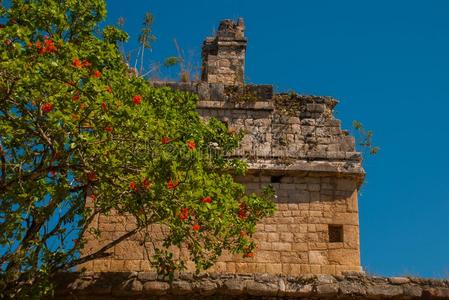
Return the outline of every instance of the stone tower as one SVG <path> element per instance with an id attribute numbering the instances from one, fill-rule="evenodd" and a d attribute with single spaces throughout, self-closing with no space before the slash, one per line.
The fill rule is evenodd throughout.
<path id="1" fill-rule="evenodd" d="M 269 183 L 275 187 L 277 211 L 274 216 L 264 219 L 258 227 L 254 237 L 258 245 L 254 257 L 246 258 L 224 253 L 212 271 L 224 273 L 262 273 L 295 275 L 306 274 L 340 274 L 345 271 L 362 271 L 360 261 L 358 207 L 358 190 L 364 178 L 364 171 L 361 164 L 361 154 L 355 151 L 354 138 L 341 128 L 340 121 L 334 118 L 333 111 L 338 101 L 330 97 L 289 94 L 275 94 L 271 85 L 243 85 L 245 49 L 247 42 L 243 34 L 244 28 L 241 18 L 237 23 L 228 20 L 222 21 L 215 36 L 206 40 L 203 45 L 203 80 L 199 82 L 153 82 L 154 86 L 166 86 L 199 94 L 198 111 L 205 119 L 213 116 L 225 122 L 231 131 L 243 130 L 245 135 L 238 150 L 233 154 L 248 161 L 249 167 L 247 176 L 235 178 L 246 186 L 248 192 L 256 192 Z M 149 271 L 150 267 L 138 236 L 115 246 L 111 257 L 90 262 L 84 267 L 96 271 Z M 100 247 L 102 242 L 107 242 L 133 228 L 132 222 L 125 217 L 101 216 L 97 223 L 103 234 L 100 241 L 90 240 L 86 247 L 87 252 Z M 150 229 L 154 238 L 163 237 L 163 228 L 154 224 Z M 185 255 L 182 250 L 177 255 Z"/>
<path id="2" fill-rule="evenodd" d="M 237 24 L 230 20 L 223 20 L 220 24 L 217 34 L 213 37 L 208 38 L 204 41 L 202 49 L 202 56 L 203 60 L 202 67 L 202 80 L 211 83 L 221 83 L 233 85 L 243 84 L 244 76 L 244 64 L 247 41 L 244 35 L 244 24 L 243 19 L 239 19 Z"/>

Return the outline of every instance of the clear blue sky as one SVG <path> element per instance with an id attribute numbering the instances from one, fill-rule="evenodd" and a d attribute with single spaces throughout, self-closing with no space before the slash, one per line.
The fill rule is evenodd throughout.
<path id="1" fill-rule="evenodd" d="M 302 93 L 333 96 L 341 101 L 336 113 L 346 129 L 350 129 L 352 120 L 357 119 L 375 132 L 375 142 L 382 148 L 379 154 L 365 162 L 368 176 L 360 197 L 361 249 L 363 265 L 368 272 L 383 275 L 412 275 L 430 277 L 449 277 L 449 117 L 449 1 L 392 0 L 363 1 L 357 0 L 328 1 L 284 0 L 231 0 L 221 1 L 199 0 L 145 0 L 108 0 L 109 11 L 108 22 L 115 22 L 120 15 L 126 18 L 126 30 L 136 38 L 145 11 L 152 11 L 156 18 L 154 30 L 158 40 L 149 59 L 156 61 L 177 53 L 172 43 L 175 37 L 186 52 L 193 51 L 199 56 L 201 41 L 212 33 L 221 19 L 244 17 L 247 27 L 248 46 L 246 72 L 249 81 L 255 83 L 272 83 L 279 90 L 295 90 Z"/>

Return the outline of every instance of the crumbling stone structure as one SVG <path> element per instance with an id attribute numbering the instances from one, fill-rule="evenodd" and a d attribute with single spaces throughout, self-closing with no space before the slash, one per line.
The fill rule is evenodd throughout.
<path id="1" fill-rule="evenodd" d="M 275 94 L 271 85 L 243 85 L 244 60 L 246 44 L 243 21 L 233 22 L 227 19 L 221 23 L 218 31 L 213 38 L 207 38 L 203 46 L 203 80 L 199 82 L 154 82 L 154 86 L 166 86 L 195 93 L 199 95 L 198 112 L 205 118 L 216 117 L 226 123 L 230 131 L 243 131 L 245 135 L 238 150 L 233 155 L 249 161 L 249 171 L 247 176 L 235 178 L 246 185 L 248 192 L 258 192 L 264 185 L 273 184 L 277 195 L 277 211 L 275 215 L 261 221 L 254 237 L 258 245 L 254 257 L 246 258 L 225 253 L 211 271 L 221 273 L 260 273 L 294 275 L 313 274 L 339 274 L 350 271 L 361 272 L 357 194 L 364 177 L 360 153 L 356 152 L 354 138 L 341 128 L 340 121 L 333 116 L 333 110 L 338 102 L 331 97 L 309 96 L 294 94 Z M 102 272 L 147 271 L 151 269 L 138 235 L 114 247 L 112 256 L 87 263 L 84 267 L 89 270 Z M 93 239 L 86 246 L 86 252 L 98 249 L 102 242 L 107 242 L 133 228 L 133 224 L 124 217 L 100 216 L 97 223 L 103 234 L 99 242 Z M 163 228 L 155 224 L 150 229 L 154 239 L 163 238 Z M 187 255 L 182 250 L 175 255 Z"/>
<path id="2" fill-rule="evenodd" d="M 202 68 L 202 80 L 211 83 L 221 83 L 231 85 L 243 84 L 244 74 L 244 64 L 247 41 L 244 35 L 244 24 L 243 19 L 239 19 L 236 24 L 230 20 L 225 20 L 221 22 L 217 33 L 215 37 L 207 38 L 204 42 L 202 50 L 203 63 Z"/>

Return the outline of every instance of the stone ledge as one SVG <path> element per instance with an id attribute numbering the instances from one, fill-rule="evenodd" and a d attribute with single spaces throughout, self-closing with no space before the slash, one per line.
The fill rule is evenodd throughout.
<path id="1" fill-rule="evenodd" d="M 265 101 L 243 102 L 234 102 L 214 101 L 199 101 L 196 108 L 202 109 L 200 108 L 217 109 L 229 109 L 262 110 L 266 110 L 270 111 L 274 109 L 273 103 Z"/>
<path id="2" fill-rule="evenodd" d="M 340 174 L 343 176 L 351 176 L 363 178 L 365 175 L 365 171 L 359 162 L 353 162 L 349 161 L 345 162 L 327 161 L 316 161 L 296 160 L 288 164 L 283 164 L 274 160 L 263 160 L 259 159 L 254 162 L 248 161 L 248 171 L 253 172 L 261 171 L 260 172 L 266 171 L 271 173 L 284 174 L 313 173 L 326 175 L 331 174 Z"/>
<path id="3" fill-rule="evenodd" d="M 177 275 L 172 283 L 167 282 L 153 273 L 141 272 L 127 273 L 64 273 L 57 276 L 56 281 L 56 287 L 55 299 L 118 299 L 129 298 L 137 299 L 148 298 L 155 299 L 160 297 L 166 299 L 190 299 L 194 298 L 233 299 L 303 298 L 314 299 L 449 299 L 449 280 L 437 280 L 406 277 L 396 277 L 388 278 L 384 277 L 368 276 L 362 273 L 347 273 L 341 276 L 321 275 L 309 275 L 300 277 L 260 274 L 202 274 L 197 276 L 189 273 L 182 273 Z"/>

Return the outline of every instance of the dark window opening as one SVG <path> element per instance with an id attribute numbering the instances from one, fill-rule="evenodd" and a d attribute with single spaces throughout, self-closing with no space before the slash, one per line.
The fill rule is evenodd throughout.
<path id="1" fill-rule="evenodd" d="M 282 178 L 284 177 L 282 176 L 271 176 L 271 183 L 280 183 Z"/>
<path id="2" fill-rule="evenodd" d="M 343 225 L 329 225 L 328 229 L 329 237 L 329 241 L 330 243 L 334 243 L 343 242 L 344 237 L 343 236 Z"/>

